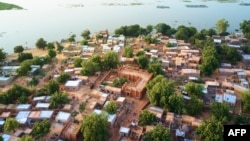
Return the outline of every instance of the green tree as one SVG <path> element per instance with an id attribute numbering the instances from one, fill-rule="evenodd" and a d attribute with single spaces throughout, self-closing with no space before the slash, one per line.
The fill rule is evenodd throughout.
<path id="1" fill-rule="evenodd" d="M 73 34 L 66 40 L 69 42 L 75 42 L 75 38 L 76 36 L 77 35 Z"/>
<path id="2" fill-rule="evenodd" d="M 4 141 L 3 137 L 2 136 L 1 134 L 0 136 L 0 141 Z"/>
<path id="3" fill-rule="evenodd" d="M 139 56 L 138 56 L 136 60 L 140 67 L 140 68 L 144 69 L 148 67 L 149 61 L 147 57 L 145 56 L 147 55 L 141 55 Z"/>
<path id="4" fill-rule="evenodd" d="M 103 141 L 107 140 L 109 135 L 108 128 L 108 119 L 107 115 L 101 114 L 90 114 L 92 115 L 87 115 L 81 123 L 81 132 L 83 133 L 84 141 Z"/>
<path id="5" fill-rule="evenodd" d="M 199 84 L 192 82 L 188 82 L 185 86 L 185 90 L 188 94 L 192 96 L 192 95 L 200 98 L 202 95 L 203 86 L 200 84 Z"/>
<path id="6" fill-rule="evenodd" d="M 145 52 L 141 50 L 142 51 L 138 51 L 136 54 L 137 58 L 138 57 L 142 55 L 145 55 Z"/>
<path id="7" fill-rule="evenodd" d="M 83 40 L 79 43 L 82 45 L 88 45 L 88 41 L 84 39 L 85 40 Z"/>
<path id="8" fill-rule="evenodd" d="M 175 34 L 175 38 L 181 40 L 189 41 L 191 37 L 195 35 L 197 33 L 197 29 L 193 27 L 188 27 L 181 25 L 183 26 L 179 26 L 177 29 L 177 32 Z"/>
<path id="9" fill-rule="evenodd" d="M 82 65 L 81 65 L 83 61 L 82 58 L 75 58 L 73 62 L 75 68 L 76 67 L 82 67 Z"/>
<path id="10" fill-rule="evenodd" d="M 100 68 L 98 64 L 90 60 L 86 60 L 88 61 L 83 61 L 82 64 L 82 68 L 80 74 L 81 72 L 81 76 L 82 75 L 90 76 L 95 74 L 95 72 L 100 71 Z"/>
<path id="11" fill-rule="evenodd" d="M 53 94 L 57 92 L 59 92 L 60 88 L 60 84 L 56 81 L 55 80 L 51 80 L 46 84 L 45 84 L 44 88 L 47 90 L 48 94 L 52 95 Z"/>
<path id="12" fill-rule="evenodd" d="M 152 125 L 154 121 L 155 123 L 156 119 L 156 115 L 152 113 L 147 110 L 144 110 L 140 113 L 139 118 L 139 125 L 144 126 L 148 125 Z"/>
<path id="13" fill-rule="evenodd" d="M 113 101 L 108 101 L 110 102 L 106 105 L 105 110 L 107 113 L 111 114 L 115 114 L 116 113 L 118 108 L 117 104 Z"/>
<path id="14" fill-rule="evenodd" d="M 86 40 L 90 38 L 90 32 L 87 28 L 86 30 L 84 30 L 81 34 L 82 37 Z"/>
<path id="15" fill-rule="evenodd" d="M 43 38 L 39 38 L 36 43 L 36 47 L 40 49 L 45 49 L 45 48 L 47 45 L 47 40 L 46 42 Z"/>
<path id="16" fill-rule="evenodd" d="M 150 34 L 153 30 L 153 26 L 151 25 L 147 25 L 146 28 L 146 34 Z"/>
<path id="17" fill-rule="evenodd" d="M 161 125 L 156 125 L 156 127 L 152 130 L 148 132 L 146 132 L 146 133 L 143 137 L 143 141 L 171 141 L 171 136 L 170 131 L 169 129 L 164 127 Z"/>
<path id="18" fill-rule="evenodd" d="M 192 115 L 196 115 L 200 114 L 202 110 L 204 105 L 203 101 L 199 99 L 195 96 L 191 96 L 191 99 L 190 99 L 185 107 L 186 107 L 186 112 L 187 110 L 188 114 Z"/>
<path id="19" fill-rule="evenodd" d="M 219 121 L 212 117 L 213 118 L 207 119 L 209 120 L 204 120 L 201 125 L 202 126 L 200 126 L 196 129 L 196 133 L 197 133 L 201 140 L 206 141 L 222 141 L 222 137 L 223 125 L 221 121 Z"/>
<path id="20" fill-rule="evenodd" d="M 123 77 L 124 78 L 115 78 L 113 81 L 112 86 L 117 87 L 122 87 L 122 85 L 126 82 L 128 82 L 127 78 Z"/>
<path id="21" fill-rule="evenodd" d="M 50 131 L 51 124 L 49 120 L 44 120 L 37 122 L 33 125 L 32 130 L 32 135 L 39 138 L 42 137 L 43 137 L 49 133 Z"/>
<path id="22" fill-rule="evenodd" d="M 67 94 L 61 92 L 58 92 L 54 93 L 51 97 L 49 101 L 50 101 L 50 108 L 56 108 L 60 105 L 64 104 L 68 104 L 70 101 L 67 95 Z"/>
<path id="23" fill-rule="evenodd" d="M 37 78 L 33 77 L 32 78 L 28 83 L 28 86 L 32 86 L 30 87 L 38 85 L 39 81 Z"/>
<path id="24" fill-rule="evenodd" d="M 57 55 L 55 50 L 51 49 L 48 50 L 48 55 L 52 58 L 56 57 L 56 55 Z"/>
<path id="25" fill-rule="evenodd" d="M 97 64 L 98 67 L 101 71 L 103 67 L 102 64 L 102 59 L 100 55 L 94 55 L 90 57 L 89 60 Z"/>
<path id="26" fill-rule="evenodd" d="M 23 76 L 27 75 L 27 74 L 31 69 L 32 61 L 30 60 L 27 60 L 23 61 L 20 65 L 20 67 L 17 71 L 18 75 Z"/>
<path id="27" fill-rule="evenodd" d="M 133 56 L 133 48 L 131 47 L 125 47 L 124 49 L 123 56 L 128 58 L 132 58 Z"/>
<path id="28" fill-rule="evenodd" d="M 23 52 L 24 50 L 23 46 L 21 45 L 19 45 L 14 48 L 14 53 L 18 53 L 19 54 Z"/>
<path id="29" fill-rule="evenodd" d="M 18 57 L 18 61 L 21 62 L 23 62 L 25 60 L 33 59 L 33 57 L 32 53 L 20 53 Z"/>
<path id="30" fill-rule="evenodd" d="M 7 118 L 4 125 L 4 131 L 7 132 L 15 131 L 15 128 L 16 130 L 19 126 L 19 122 L 14 118 Z"/>
<path id="31" fill-rule="evenodd" d="M 168 33 L 170 32 L 167 32 L 172 28 L 170 26 L 164 23 L 159 23 L 154 27 L 158 33 L 162 33 L 164 35 L 172 35 Z"/>
<path id="32" fill-rule="evenodd" d="M 169 96 L 168 106 L 167 106 L 169 110 L 173 112 L 178 114 L 182 114 L 182 113 L 184 106 L 184 101 L 183 97 L 179 94 L 173 94 Z"/>
<path id="33" fill-rule="evenodd" d="M 0 60 L 1 62 L 6 58 L 7 54 L 8 53 L 4 52 L 4 51 L 1 47 L 0 50 Z"/>
<path id="34" fill-rule="evenodd" d="M 106 52 L 103 57 L 103 66 L 104 66 L 103 68 L 107 70 L 112 69 L 118 68 L 117 67 L 119 63 L 119 59 L 118 54 L 112 51 L 108 51 L 110 52 Z"/>
<path id="35" fill-rule="evenodd" d="M 245 20 L 241 23 L 240 24 L 240 28 L 242 31 L 245 37 L 249 39 L 250 37 L 250 20 Z"/>
<path id="36" fill-rule="evenodd" d="M 225 33 L 227 29 L 230 25 L 229 25 L 228 21 L 227 21 L 224 19 L 219 19 L 216 23 L 216 28 L 219 34 L 224 33 Z"/>
<path id="37" fill-rule="evenodd" d="M 58 82 L 62 84 L 64 83 L 69 79 L 70 79 L 71 76 L 69 74 L 65 73 L 61 73 L 57 79 Z"/>
<path id="38" fill-rule="evenodd" d="M 47 45 L 47 49 L 50 50 L 51 50 L 55 49 L 55 47 L 54 43 L 49 42 Z"/>
<path id="39" fill-rule="evenodd" d="M 220 102 L 213 101 L 211 106 L 212 116 L 214 116 L 216 120 L 218 120 L 222 122 L 227 122 L 231 120 L 232 116 L 232 114 L 230 112 L 230 108 L 228 104 L 224 102 L 222 103 L 218 103 Z"/>
<path id="40" fill-rule="evenodd" d="M 149 70 L 147 71 L 154 74 L 154 76 L 160 75 L 158 74 L 163 74 L 162 66 L 162 62 L 158 60 L 156 59 L 158 58 L 153 58 L 151 62 L 149 62 L 147 70 Z"/>
<path id="41" fill-rule="evenodd" d="M 24 135 L 17 141 L 35 141 L 32 136 L 28 135 Z"/>
<path id="42" fill-rule="evenodd" d="M 235 123 L 238 124 L 246 124 L 247 122 L 247 117 L 243 115 L 237 115 L 235 118 Z"/>
<path id="43" fill-rule="evenodd" d="M 60 54 L 64 48 L 60 43 L 56 42 L 57 50 Z"/>
<path id="44" fill-rule="evenodd" d="M 150 81 L 149 82 L 146 87 L 147 91 L 147 95 L 151 104 L 157 106 L 163 107 L 167 107 L 170 95 L 174 94 L 174 82 L 172 81 L 167 80 L 163 75 L 158 75 L 155 77 Z"/>
<path id="45" fill-rule="evenodd" d="M 248 90 L 246 91 L 241 94 L 242 96 L 242 104 L 243 102 L 242 106 L 244 106 L 242 108 L 244 112 L 249 112 L 250 110 L 250 90 Z"/>
<path id="46" fill-rule="evenodd" d="M 219 67 L 219 64 L 218 55 L 215 48 L 210 46 L 205 46 L 207 47 L 204 47 L 202 54 L 202 63 L 200 67 L 200 69 L 202 73 L 203 74 L 207 76 L 208 76 L 212 75 L 215 70 Z"/>
<path id="47" fill-rule="evenodd" d="M 152 36 L 153 35 L 147 35 L 144 39 L 146 43 L 151 44 L 156 44 L 158 42 L 157 38 Z"/>

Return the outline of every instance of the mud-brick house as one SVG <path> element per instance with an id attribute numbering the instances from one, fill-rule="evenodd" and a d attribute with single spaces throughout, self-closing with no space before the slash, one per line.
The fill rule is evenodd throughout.
<path id="1" fill-rule="evenodd" d="M 67 139 L 71 141 L 78 141 L 82 140 L 81 137 L 80 129 L 80 125 L 70 122 L 66 124 L 61 133 L 61 137 Z"/>

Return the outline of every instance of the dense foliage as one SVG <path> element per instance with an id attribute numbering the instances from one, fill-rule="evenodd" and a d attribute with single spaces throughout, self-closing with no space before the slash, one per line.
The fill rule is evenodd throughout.
<path id="1" fill-rule="evenodd" d="M 245 37 L 249 39 L 250 37 L 250 20 L 245 20 L 241 23 L 240 24 L 240 28 L 244 34 Z"/>
<path id="2" fill-rule="evenodd" d="M 216 120 L 221 121 L 222 123 L 230 121 L 232 117 L 232 114 L 230 112 L 230 108 L 228 104 L 228 103 L 225 102 L 221 103 L 214 101 L 213 101 L 211 106 L 212 116 L 214 116 Z"/>
<path id="3" fill-rule="evenodd" d="M 69 74 L 65 73 L 61 73 L 57 79 L 58 82 L 62 84 L 66 82 L 67 80 L 71 78 L 71 76 Z"/>
<path id="4" fill-rule="evenodd" d="M 128 58 L 132 58 L 133 56 L 133 48 L 131 47 L 125 47 L 124 49 L 123 56 Z"/>
<path id="5" fill-rule="evenodd" d="M 57 107 L 64 104 L 68 104 L 70 101 L 67 94 L 62 92 L 57 92 L 55 93 L 51 96 L 51 97 L 49 101 L 50 103 L 50 108 L 59 108 Z"/>
<path id="6" fill-rule="evenodd" d="M 185 86 L 185 91 L 191 96 L 201 97 L 202 95 L 203 86 L 200 84 L 199 84 L 192 82 L 188 82 Z"/>
<path id="7" fill-rule="evenodd" d="M 115 114 L 116 113 L 118 108 L 117 104 L 113 101 L 108 101 L 110 102 L 106 105 L 105 110 L 107 113 L 111 114 Z"/>
<path id="8" fill-rule="evenodd" d="M 32 130 L 32 135 L 39 138 L 44 136 L 48 134 L 50 131 L 51 124 L 50 121 L 46 120 L 42 120 L 42 121 L 37 122 L 33 125 Z"/>
<path id="9" fill-rule="evenodd" d="M 117 87 L 122 87 L 122 85 L 126 82 L 128 82 L 128 79 L 124 77 L 122 78 L 115 78 L 113 81 L 112 86 Z"/>
<path id="10" fill-rule="evenodd" d="M 21 62 L 23 62 L 25 60 L 33 59 L 33 57 L 32 53 L 20 53 L 18 57 L 18 61 Z"/>
<path id="11" fill-rule="evenodd" d="M 43 38 L 39 38 L 36 43 L 36 47 L 40 49 L 45 49 L 45 48 L 47 45 L 47 40 L 46 42 Z"/>
<path id="12" fill-rule="evenodd" d="M 210 46 L 208 46 L 204 48 L 202 52 L 202 63 L 200 67 L 201 73 L 207 76 L 208 76 L 212 75 L 215 70 L 219 67 L 219 64 L 218 55 L 215 48 Z"/>
<path id="13" fill-rule="evenodd" d="M 13 131 L 19 127 L 19 122 L 14 118 L 7 118 L 4 124 L 4 127 L 3 128 L 5 132 L 9 132 Z"/>
<path id="14" fill-rule="evenodd" d="M 144 126 L 148 125 L 152 125 L 154 121 L 155 123 L 156 119 L 156 116 L 152 113 L 147 110 L 144 110 L 140 113 L 139 118 L 139 125 Z"/>
<path id="15" fill-rule="evenodd" d="M 87 115 L 81 123 L 81 132 L 83 133 L 84 141 L 105 141 L 107 140 L 109 135 L 108 128 L 108 119 L 107 115 L 101 114 L 90 114 L 92 115 Z"/>
<path id="16" fill-rule="evenodd" d="M 157 125 L 154 129 L 148 132 L 146 132 L 146 133 L 143 137 L 143 141 L 171 141 L 171 135 L 169 129 L 164 127 L 161 125 Z"/>
<path id="17" fill-rule="evenodd" d="M 191 98 L 188 102 L 186 106 L 185 105 L 187 113 L 191 115 L 196 115 L 200 114 L 202 110 L 204 105 L 203 101 L 199 99 L 195 96 L 191 96 Z"/>
<path id="18" fill-rule="evenodd" d="M 250 90 L 243 92 L 242 95 L 242 101 L 243 105 L 242 103 L 243 108 L 242 106 L 244 112 L 249 112 L 250 110 Z"/>

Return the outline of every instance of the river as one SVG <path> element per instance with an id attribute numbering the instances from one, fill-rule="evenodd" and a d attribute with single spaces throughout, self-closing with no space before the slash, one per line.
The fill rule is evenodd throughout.
<path id="1" fill-rule="evenodd" d="M 76 34 L 76 39 L 81 40 L 80 34 L 83 30 L 88 29 L 93 33 L 98 32 L 96 31 L 107 29 L 112 32 L 117 28 L 123 25 L 139 24 L 144 27 L 150 24 L 155 25 L 158 23 L 163 22 L 175 28 L 180 25 L 193 26 L 199 30 L 205 28 L 213 28 L 219 19 L 224 18 L 229 22 L 230 26 L 227 31 L 232 32 L 239 28 L 239 24 L 244 20 L 249 20 L 250 6 L 239 6 L 240 0 L 230 0 L 234 2 L 220 2 L 217 0 L 190 0 L 189 2 L 181 0 L 0 0 L 3 2 L 16 4 L 24 8 L 26 10 L 10 10 L 0 11 L 0 48 L 4 48 L 5 52 L 12 53 L 15 45 L 22 45 L 30 48 L 34 47 L 38 38 L 43 37 L 47 42 L 56 41 L 70 37 L 70 34 Z M 203 4 L 209 6 L 206 8 L 187 8 L 185 4 Z M 156 8 L 157 5 L 169 6 L 171 8 L 162 9 Z"/>

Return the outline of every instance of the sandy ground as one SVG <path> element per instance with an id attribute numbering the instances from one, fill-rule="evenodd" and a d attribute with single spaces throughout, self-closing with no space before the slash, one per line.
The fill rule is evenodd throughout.
<path id="1" fill-rule="evenodd" d="M 47 54 L 47 50 L 45 50 L 34 48 L 29 48 L 31 49 L 26 49 L 22 52 L 25 53 L 32 53 L 33 55 L 33 57 L 38 56 L 46 56 Z M 16 53 L 12 53 L 14 54 L 11 54 L 6 57 L 6 61 L 15 60 L 18 58 L 18 54 Z"/>

